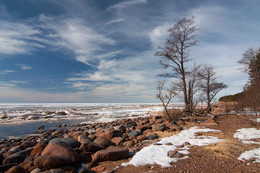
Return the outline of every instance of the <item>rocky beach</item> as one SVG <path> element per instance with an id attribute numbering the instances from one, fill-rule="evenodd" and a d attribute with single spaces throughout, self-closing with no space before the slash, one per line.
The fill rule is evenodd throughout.
<path id="1" fill-rule="evenodd" d="M 158 111 L 152 115 L 146 116 L 121 118 L 108 122 L 81 123 L 76 125 L 70 126 L 66 124 L 60 124 L 58 128 L 47 129 L 43 126 L 40 126 L 37 134 L 17 138 L 1 139 L 0 142 L 0 172 L 15 173 L 13 172 L 25 173 L 29 172 L 34 173 L 60 173 L 64 172 L 69 173 L 102 172 L 206 172 L 208 171 L 213 172 L 257 172 L 260 170 L 259 161 L 260 163 L 257 147 L 252 158 L 249 154 L 244 158 L 241 154 L 246 151 L 250 151 L 259 145 L 259 130 L 253 128 L 251 117 L 229 115 L 229 117 L 224 115 L 216 117 L 199 117 L 195 118 L 188 117 L 177 122 L 170 122 L 164 119 Z M 257 143 L 244 144 L 239 137 L 244 134 L 233 135 L 241 128 L 251 128 L 252 140 Z M 228 141 L 232 140 L 236 146 L 241 146 L 235 151 L 232 147 L 212 149 L 213 146 L 217 146 Z M 241 155 L 240 160 L 237 158 Z"/>

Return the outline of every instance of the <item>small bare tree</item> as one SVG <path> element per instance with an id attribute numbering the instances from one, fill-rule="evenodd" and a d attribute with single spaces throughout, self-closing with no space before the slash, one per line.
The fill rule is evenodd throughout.
<path id="1" fill-rule="evenodd" d="M 170 68 L 172 71 L 172 73 L 165 73 L 160 75 L 160 76 L 167 77 L 171 77 L 176 79 L 180 81 L 182 85 L 182 89 L 185 106 L 185 111 L 189 111 L 190 107 L 189 103 L 187 83 L 187 70 L 185 66 L 186 63 L 190 61 L 189 56 L 189 52 L 191 47 L 197 45 L 196 35 L 195 33 L 197 29 L 194 25 L 194 17 L 193 17 L 189 19 L 188 18 L 184 18 L 176 23 L 173 27 L 168 30 L 170 33 L 169 37 L 166 41 L 164 47 L 159 47 L 159 50 L 154 54 L 157 56 L 161 57 L 160 64 L 166 69 Z"/>
<path id="2" fill-rule="evenodd" d="M 211 65 L 204 65 L 204 66 L 201 71 L 200 76 L 203 82 L 202 82 L 201 86 L 200 86 L 202 90 L 205 94 L 207 99 L 207 107 L 203 112 L 207 111 L 206 112 L 208 113 L 211 112 L 211 103 L 215 96 L 223 89 L 227 88 L 227 85 L 222 82 L 217 82 L 216 78 L 217 80 L 216 74 L 214 71 L 214 67 Z"/>
<path id="3" fill-rule="evenodd" d="M 168 105 L 170 104 L 172 100 L 177 94 L 175 91 L 175 89 L 174 85 L 170 85 L 170 87 L 169 88 L 165 88 L 165 83 L 167 82 L 163 81 L 159 81 L 158 83 L 157 81 L 157 93 L 156 98 L 160 100 L 162 103 L 165 111 L 170 121 L 174 121 L 173 120 L 170 114 L 168 109 Z"/>

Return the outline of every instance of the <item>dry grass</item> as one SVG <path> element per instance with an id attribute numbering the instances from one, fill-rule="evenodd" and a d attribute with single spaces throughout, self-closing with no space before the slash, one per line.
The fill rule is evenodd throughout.
<path id="1" fill-rule="evenodd" d="M 165 132 L 159 131 L 154 132 L 156 133 L 160 136 L 158 137 L 161 138 L 170 137 L 179 133 L 181 132 L 179 131 L 170 132 L 164 131 Z"/>
<path id="2" fill-rule="evenodd" d="M 194 135 L 196 136 L 203 136 L 201 135 L 206 136 L 212 136 L 220 138 L 218 139 L 222 139 L 226 138 L 226 134 L 223 132 L 199 132 Z"/>
<path id="3" fill-rule="evenodd" d="M 245 151 L 243 144 L 240 142 L 232 139 L 225 139 L 215 144 L 210 145 L 203 147 L 206 149 L 211 151 L 216 156 L 224 157 L 233 159 L 237 159 L 237 158 L 240 154 L 241 153 Z"/>

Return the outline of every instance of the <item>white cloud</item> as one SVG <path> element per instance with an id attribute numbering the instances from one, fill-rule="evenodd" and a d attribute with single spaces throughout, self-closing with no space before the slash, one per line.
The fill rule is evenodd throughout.
<path id="1" fill-rule="evenodd" d="M 75 59 L 79 61 L 88 65 L 92 65 L 92 61 L 95 60 L 104 58 L 108 57 L 112 57 L 118 54 L 121 51 L 104 51 L 104 46 L 111 46 L 115 45 L 116 41 L 104 35 L 98 33 L 86 25 L 84 21 L 80 19 L 72 18 L 68 19 L 48 17 L 44 15 L 40 15 L 40 21 L 44 23 L 43 27 L 51 31 L 49 32 L 54 32 L 54 34 L 49 34 L 49 38 L 54 40 L 52 44 L 66 49 L 71 51 L 75 54 L 76 58 Z"/>
<path id="2" fill-rule="evenodd" d="M 148 0 L 127 0 L 129 1 L 124 1 L 111 6 L 109 6 L 107 10 L 122 9 L 127 8 L 134 5 L 141 4 L 147 4 Z"/>
<path id="3" fill-rule="evenodd" d="M 15 22 L 11 22 L 0 20 L 1 25 L 0 30 L 0 54 L 12 55 L 21 54 L 27 54 L 29 53 L 37 47 L 41 47 L 43 46 L 36 42 L 37 36 L 37 34 L 40 34 L 40 31 L 24 23 Z"/>
<path id="4" fill-rule="evenodd" d="M 120 23 L 126 20 L 122 18 L 116 18 L 118 19 L 114 19 L 110 21 L 105 24 L 105 27 L 113 24 Z"/>
<path id="5" fill-rule="evenodd" d="M 7 75 L 5 74 L 16 72 L 13 70 L 1 70 L 0 73 L 0 75 Z"/>
<path id="6" fill-rule="evenodd" d="M 166 23 L 163 24 L 163 25 L 155 27 L 153 30 L 148 33 L 149 36 L 154 48 L 157 49 L 158 46 L 163 46 L 165 41 L 166 41 L 167 36 L 168 38 L 169 33 L 167 32 L 169 28 L 173 26 L 173 25 L 170 24 L 166 22 Z"/>
<path id="7" fill-rule="evenodd" d="M 101 98 L 109 98 L 118 99 L 126 102 L 126 100 L 131 100 L 131 101 L 135 99 L 142 102 L 155 102 L 155 93 L 156 75 L 161 73 L 161 69 L 156 66 L 158 59 L 153 55 L 153 51 L 148 51 L 139 54 L 135 56 L 127 57 L 123 59 L 117 60 L 110 60 L 102 59 L 98 67 L 97 71 L 93 72 L 87 72 L 78 74 L 74 77 L 68 79 L 68 83 L 72 86 L 80 89 L 84 88 L 96 97 Z"/>
<path id="8" fill-rule="evenodd" d="M 18 64 L 18 67 L 19 65 L 21 69 L 24 70 L 28 70 L 32 69 L 32 67 L 28 65 L 24 64 Z"/>

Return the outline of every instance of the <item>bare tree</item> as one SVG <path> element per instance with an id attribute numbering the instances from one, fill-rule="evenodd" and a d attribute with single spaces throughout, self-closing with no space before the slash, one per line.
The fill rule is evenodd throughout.
<path id="1" fill-rule="evenodd" d="M 198 101 L 195 96 L 198 92 L 200 90 L 201 82 L 200 73 L 201 75 L 201 65 L 194 65 L 194 66 L 191 70 L 191 71 L 187 73 L 187 78 L 188 100 L 190 113 L 194 113 L 194 110 L 196 106 Z"/>
<path id="2" fill-rule="evenodd" d="M 245 87 L 241 97 L 238 102 L 239 107 L 243 109 L 245 108 L 249 108 L 250 110 L 254 112 L 256 119 L 257 119 L 260 109 L 260 47 L 257 51 L 251 48 L 250 49 L 246 51 L 243 55 L 242 59 L 237 62 L 245 66 L 245 72 L 247 72 L 249 76 L 249 80 Z"/>
<path id="3" fill-rule="evenodd" d="M 211 65 L 204 65 L 203 69 L 201 71 L 200 76 L 203 82 L 202 82 L 201 86 L 200 86 L 202 90 L 205 94 L 207 99 L 207 108 L 204 110 L 207 112 L 211 112 L 211 103 L 215 96 L 223 89 L 227 88 L 227 84 L 226 86 L 223 82 L 217 82 L 216 78 L 217 80 L 216 74 L 214 71 L 214 67 Z"/>
<path id="4" fill-rule="evenodd" d="M 260 77 L 260 48 L 257 50 L 252 49 L 254 48 L 250 48 L 244 53 L 242 58 L 238 62 L 238 63 L 243 64 L 245 68 L 245 72 L 248 73 L 249 77 L 249 82 L 250 84 L 257 83 L 255 84 L 259 83 Z"/>
<path id="5" fill-rule="evenodd" d="M 196 35 L 195 33 L 197 29 L 194 25 L 194 17 L 193 17 L 189 19 L 188 18 L 184 18 L 176 23 L 173 27 L 167 31 L 171 33 L 165 43 L 164 47 L 159 47 L 159 50 L 154 54 L 157 56 L 161 57 L 160 64 L 166 69 L 170 68 L 172 71 L 172 73 L 168 73 L 162 74 L 159 76 L 168 77 L 172 77 L 178 79 L 182 84 L 182 89 L 185 106 L 185 110 L 189 112 L 190 106 L 190 105 L 186 80 L 187 71 L 185 65 L 186 63 L 190 61 L 189 56 L 189 52 L 191 47 L 197 45 Z"/>
<path id="6" fill-rule="evenodd" d="M 175 89 L 174 85 L 172 85 L 168 88 L 165 88 L 165 83 L 167 82 L 163 81 L 159 81 L 157 84 L 157 93 L 156 98 L 160 100 L 162 103 L 164 108 L 167 115 L 171 122 L 173 120 L 170 114 L 168 109 L 168 105 L 170 104 L 172 100 L 177 94 L 175 91 Z"/>

